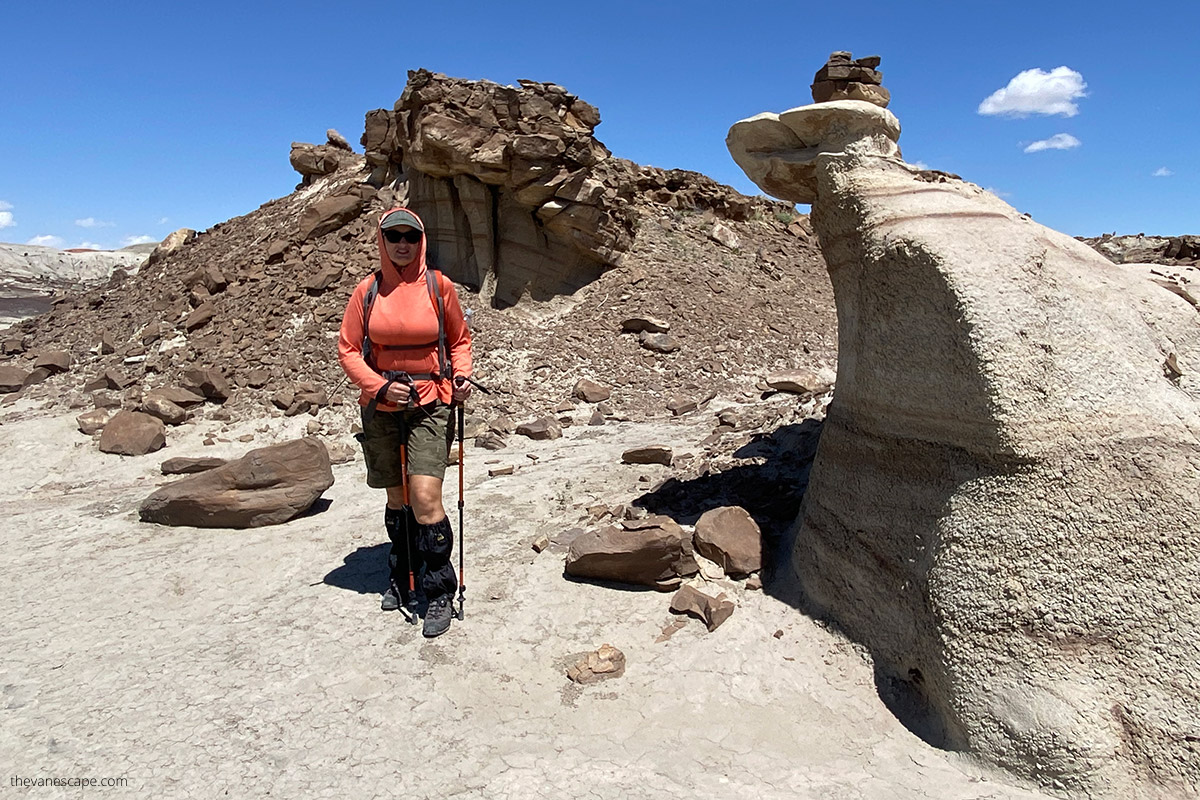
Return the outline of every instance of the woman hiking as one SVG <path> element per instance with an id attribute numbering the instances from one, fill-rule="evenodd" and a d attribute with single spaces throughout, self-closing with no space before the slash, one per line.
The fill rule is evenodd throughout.
<path id="1" fill-rule="evenodd" d="M 351 381 L 361 389 L 362 435 L 368 485 L 388 492 L 384 522 L 391 544 L 389 559 L 390 584 L 381 601 L 381 610 L 406 609 L 413 622 L 424 609 L 423 635 L 432 638 L 449 629 L 453 614 L 451 604 L 458 580 L 451 562 L 453 533 L 442 502 L 442 486 L 453 434 L 451 405 L 464 402 L 471 393 L 472 352 L 470 335 L 453 282 L 426 266 L 426 240 L 423 222 L 412 210 L 398 206 L 382 215 L 377 232 L 381 268 L 358 283 L 348 303 L 341 324 L 338 348 L 339 363 Z"/>

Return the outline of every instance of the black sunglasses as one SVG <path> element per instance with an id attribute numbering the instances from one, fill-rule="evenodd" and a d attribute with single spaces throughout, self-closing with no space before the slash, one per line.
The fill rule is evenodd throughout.
<path id="1" fill-rule="evenodd" d="M 422 232 L 416 229 L 403 232 L 392 230 L 385 230 L 383 234 L 386 240 L 390 243 L 398 243 L 402 241 L 406 241 L 412 244 L 416 244 L 420 242 L 423 236 Z"/>

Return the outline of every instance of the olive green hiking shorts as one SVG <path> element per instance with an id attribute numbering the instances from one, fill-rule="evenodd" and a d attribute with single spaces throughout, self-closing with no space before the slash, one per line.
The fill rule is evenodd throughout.
<path id="1" fill-rule="evenodd" d="M 406 455 L 409 475 L 422 475 L 444 479 L 454 432 L 451 407 L 436 403 L 424 407 L 390 412 L 377 410 L 368 422 L 363 408 L 363 432 L 359 437 L 364 453 L 367 469 L 367 485 L 373 488 L 401 487 L 403 480 L 401 445 L 407 441 Z"/>

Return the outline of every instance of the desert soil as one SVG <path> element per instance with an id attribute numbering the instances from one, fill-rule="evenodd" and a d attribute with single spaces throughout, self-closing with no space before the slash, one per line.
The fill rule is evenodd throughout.
<path id="1" fill-rule="evenodd" d="M 158 466 L 167 456 L 238 456 L 248 449 L 303 434 L 305 417 L 183 426 L 161 452 L 133 459 L 101 454 L 68 416 L 23 399 L 0 410 L 0 449 L 7 455 L 0 493 L 4 552 L 0 756 L 4 777 L 124 777 L 125 789 L 29 788 L 26 796 L 266 797 L 425 797 L 1032 798 L 1042 796 L 957 754 L 936 750 L 908 731 L 881 702 L 868 658 L 843 638 L 770 595 L 727 580 L 714 587 L 736 597 L 737 611 L 713 633 L 693 619 L 664 641 L 670 595 L 564 580 L 562 544 L 537 555 L 529 545 L 541 534 L 558 537 L 581 521 L 582 507 L 643 494 L 666 468 L 620 464 L 623 449 L 656 441 L 695 451 L 710 426 L 693 421 L 572 426 L 555 442 L 516 440 L 503 452 L 466 449 L 466 617 L 441 638 L 427 641 L 398 615 L 377 609 L 384 578 L 383 494 L 365 487 L 361 458 L 336 466 L 326 508 L 282 526 L 244 531 L 162 527 L 139 522 L 135 506 L 164 479 Z M 624 676 L 583 687 L 567 681 L 565 667 L 607 642 L 628 658 Z M 450 478 L 446 503 L 457 528 L 456 479 Z M 514 475 L 488 478 L 487 470 L 512 464 Z M 222 440 L 206 448 L 201 440 L 213 432 Z"/>

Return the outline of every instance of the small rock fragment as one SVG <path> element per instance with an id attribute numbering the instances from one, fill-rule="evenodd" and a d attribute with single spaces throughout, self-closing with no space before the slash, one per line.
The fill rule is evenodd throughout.
<path id="1" fill-rule="evenodd" d="M 606 643 L 597 650 L 587 654 L 567 669 L 567 677 L 575 683 L 588 684 L 603 680 L 620 677 L 624 673 L 626 662 L 625 655 L 618 649 Z"/>
<path id="2" fill-rule="evenodd" d="M 622 463 L 631 464 L 660 464 L 670 466 L 674 451 L 668 446 L 655 444 L 627 450 L 622 454 Z"/>

